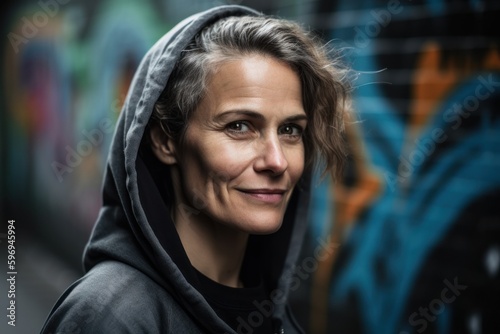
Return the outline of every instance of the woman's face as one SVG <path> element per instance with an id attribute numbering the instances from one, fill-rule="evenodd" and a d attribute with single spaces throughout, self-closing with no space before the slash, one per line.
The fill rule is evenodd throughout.
<path id="1" fill-rule="evenodd" d="M 299 77 L 290 67 L 270 57 L 252 55 L 223 63 L 208 83 L 206 96 L 190 118 L 182 144 L 175 149 L 184 202 L 189 208 L 177 208 L 190 213 L 189 219 L 211 220 L 248 233 L 265 234 L 275 232 L 281 225 L 288 201 L 304 167 L 304 145 L 302 135 L 307 124 L 306 114 L 304 110 Z"/>

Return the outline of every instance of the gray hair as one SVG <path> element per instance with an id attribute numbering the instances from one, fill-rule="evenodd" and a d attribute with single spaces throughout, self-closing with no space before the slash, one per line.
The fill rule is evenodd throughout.
<path id="1" fill-rule="evenodd" d="M 321 161 L 324 175 L 328 170 L 339 176 L 346 159 L 346 150 L 344 142 L 344 115 L 349 106 L 349 96 L 350 88 L 346 74 L 348 70 L 341 66 L 338 55 L 335 59 L 330 59 L 329 53 L 319 40 L 291 21 L 261 16 L 245 16 L 222 19 L 202 30 L 193 40 L 183 52 L 161 96 L 155 105 L 151 122 L 160 126 L 168 137 L 177 142 L 181 141 L 190 117 L 206 93 L 206 85 L 210 77 L 224 62 L 255 54 L 270 56 L 290 66 L 298 75 L 301 82 L 304 108 L 308 118 L 308 125 L 304 133 L 305 159 L 306 167 L 318 166 Z"/>

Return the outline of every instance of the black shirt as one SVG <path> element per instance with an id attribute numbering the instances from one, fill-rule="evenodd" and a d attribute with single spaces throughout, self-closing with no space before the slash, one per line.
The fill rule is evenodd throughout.
<path id="1" fill-rule="evenodd" d="M 197 271 L 200 283 L 200 291 L 217 314 L 223 320 L 239 334 L 274 334 L 272 316 L 274 305 L 271 301 L 268 296 L 262 279 L 246 280 L 242 277 L 245 288 L 236 288 L 225 286 L 214 281 Z"/>

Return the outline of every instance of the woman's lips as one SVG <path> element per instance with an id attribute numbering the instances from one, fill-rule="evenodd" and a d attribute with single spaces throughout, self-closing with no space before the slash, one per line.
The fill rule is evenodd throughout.
<path id="1" fill-rule="evenodd" d="M 281 189 L 264 189 L 237 189 L 245 195 L 257 200 L 267 203 L 274 204 L 281 202 L 283 198 L 286 191 Z"/>

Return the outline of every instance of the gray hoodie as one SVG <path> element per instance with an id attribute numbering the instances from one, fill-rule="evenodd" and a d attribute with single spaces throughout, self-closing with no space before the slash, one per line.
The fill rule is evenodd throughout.
<path id="1" fill-rule="evenodd" d="M 159 40 L 144 57 L 135 75 L 117 125 L 109 155 L 103 186 L 103 205 L 84 255 L 85 276 L 73 284 L 61 297 L 52 310 L 41 333 L 252 333 L 260 320 L 266 317 L 272 317 L 276 333 L 301 333 L 286 303 L 291 280 L 306 228 L 309 185 L 309 173 L 302 177 L 302 186 L 295 190 L 289 204 L 282 226 L 279 231 L 270 235 L 250 237 L 246 257 L 258 260 L 258 267 L 262 273 L 270 298 L 255 304 L 256 308 L 250 319 L 242 319 L 237 332 L 228 326 L 215 312 L 197 288 L 197 279 L 169 216 L 169 198 L 165 196 L 165 189 L 169 187 L 163 166 L 141 152 L 141 143 L 155 104 L 162 92 L 181 52 L 201 29 L 219 19 L 230 16 L 261 15 L 251 9 L 240 6 L 220 6 L 192 16 L 181 22 Z"/>

